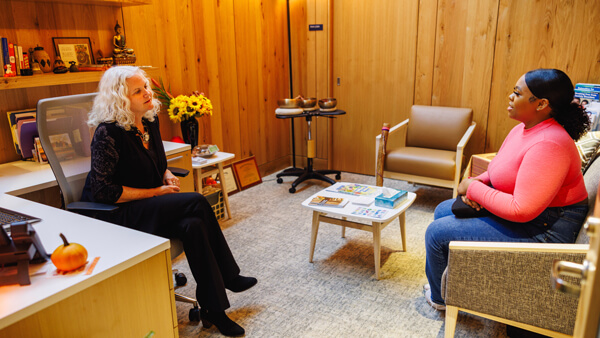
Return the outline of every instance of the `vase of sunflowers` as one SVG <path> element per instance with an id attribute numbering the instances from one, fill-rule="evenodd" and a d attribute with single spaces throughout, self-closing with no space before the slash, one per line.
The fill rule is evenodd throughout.
<path id="1" fill-rule="evenodd" d="M 206 115 L 212 115 L 213 106 L 210 100 L 202 93 L 195 91 L 190 95 L 179 95 L 175 97 L 170 92 L 170 88 L 166 91 L 161 78 L 158 83 L 156 80 L 152 79 L 154 86 L 154 91 L 161 102 L 167 109 L 170 120 L 176 123 L 179 121 L 184 142 L 190 144 L 192 149 L 198 145 L 199 124 L 197 118 Z"/>

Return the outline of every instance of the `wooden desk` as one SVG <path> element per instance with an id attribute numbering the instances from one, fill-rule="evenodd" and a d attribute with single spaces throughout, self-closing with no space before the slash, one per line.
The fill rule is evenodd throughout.
<path id="1" fill-rule="evenodd" d="M 170 243 L 167 239 L 90 218 L 13 196 L 55 186 L 56 182 L 49 166 L 32 162 L 19 161 L 0 165 L 0 206 L 41 218 L 41 222 L 32 224 L 49 254 L 62 243 L 58 233 L 63 233 L 71 241 L 84 245 L 88 251 L 88 259 L 100 258 L 92 274 L 86 275 L 51 277 L 35 274 L 53 268 L 52 262 L 30 266 L 31 285 L 25 286 L 14 285 L 0 286 L 0 337 L 81 337 L 90 335 L 112 337 L 143 337 L 153 331 L 157 337 L 178 337 L 178 328 L 171 271 Z M 167 154 L 189 149 L 189 145 L 168 143 L 166 147 Z"/>
<path id="2" fill-rule="evenodd" d="M 221 189 L 226 210 L 227 214 L 227 219 L 231 219 L 230 204 L 229 206 L 228 195 L 227 190 L 225 186 L 225 182 L 223 171 L 223 163 L 234 158 L 235 154 L 220 151 L 216 153 L 216 154 L 209 158 L 206 158 L 207 162 L 199 164 L 192 161 L 192 167 L 194 170 L 194 177 L 196 181 L 197 192 L 202 193 L 202 179 L 206 177 L 210 176 L 214 174 L 218 174 L 221 182 Z M 211 166 L 216 167 L 215 169 L 206 171 L 203 172 L 203 169 Z"/>

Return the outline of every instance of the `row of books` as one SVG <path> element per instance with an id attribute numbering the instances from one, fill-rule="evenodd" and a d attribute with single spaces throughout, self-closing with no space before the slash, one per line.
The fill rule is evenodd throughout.
<path id="1" fill-rule="evenodd" d="M 21 70 L 29 69 L 29 57 L 27 51 L 24 52 L 22 46 L 16 45 L 13 43 L 8 41 L 7 37 L 0 37 L 0 47 L 1 51 L 0 56 L 0 65 L 2 65 L 2 69 L 0 70 L 0 74 L 4 77 L 11 77 L 23 74 L 22 73 Z"/>

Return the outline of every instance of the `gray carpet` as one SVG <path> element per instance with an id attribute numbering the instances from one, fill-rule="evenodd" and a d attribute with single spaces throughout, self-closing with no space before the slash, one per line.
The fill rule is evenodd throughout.
<path id="1" fill-rule="evenodd" d="M 427 282 L 424 270 L 425 260 L 424 235 L 427 225 L 432 221 L 434 208 L 440 202 L 451 197 L 451 190 L 408 184 L 404 182 L 385 179 L 385 186 L 416 192 L 418 197 L 406 213 L 407 252 L 401 252 L 401 241 L 399 223 L 395 220 L 382 231 L 381 280 L 375 280 L 372 233 L 353 229 L 346 229 L 346 238 L 341 238 L 341 226 L 322 223 L 319 230 L 313 264 L 308 261 L 312 212 L 300 205 L 303 200 L 329 185 L 313 179 L 302 184 L 294 195 L 288 192 L 292 178 L 285 178 L 283 184 L 277 184 L 274 174 L 263 178 L 263 183 L 229 197 L 233 218 L 222 223 L 224 234 L 244 275 L 255 276 L 259 281 L 255 287 L 240 294 L 228 292 L 231 308 L 227 310 L 228 316 L 245 328 L 247 337 L 444 337 L 444 312 L 436 311 L 427 304 L 422 294 L 422 286 Z M 460 314 L 456 332 L 456 337 L 506 337 L 505 325 L 473 316 Z M 202 325 L 188 320 L 190 305 L 177 302 L 180 337 L 204 337 L 221 336 L 215 326 L 205 330 Z M 195 285 L 184 255 L 173 261 L 173 267 L 187 274 L 189 283 L 176 291 L 194 298 Z M 346 173 L 342 173 L 342 181 L 375 184 L 375 177 Z"/>

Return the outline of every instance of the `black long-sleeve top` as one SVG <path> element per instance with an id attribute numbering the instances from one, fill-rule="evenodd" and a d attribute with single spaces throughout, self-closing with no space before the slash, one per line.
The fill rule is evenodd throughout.
<path id="1" fill-rule="evenodd" d="M 114 204 L 120 197 L 123 191 L 123 186 L 135 188 L 153 188 L 163 185 L 163 177 L 167 167 L 167 162 L 161 137 L 158 117 L 152 122 L 143 119 L 144 125 L 150 136 L 150 144 L 149 149 L 145 149 L 135 127 L 128 131 L 120 127 L 115 123 L 101 123 L 96 130 L 91 145 L 91 169 L 86 179 L 81 200 L 110 204 Z"/>

